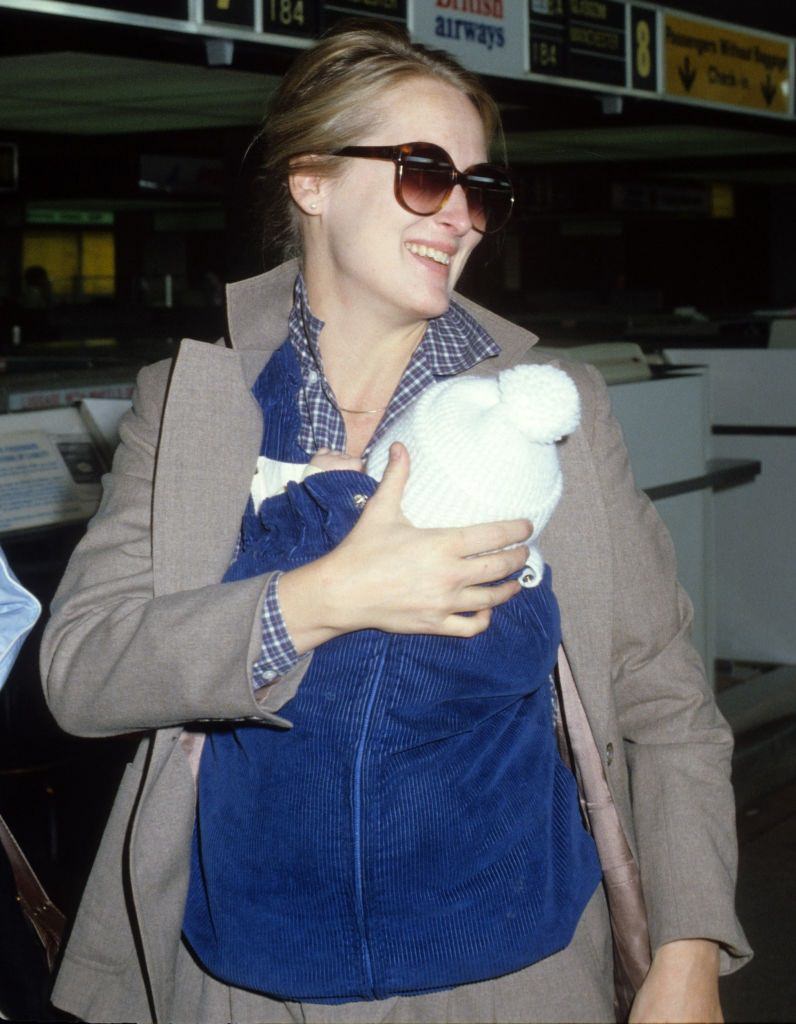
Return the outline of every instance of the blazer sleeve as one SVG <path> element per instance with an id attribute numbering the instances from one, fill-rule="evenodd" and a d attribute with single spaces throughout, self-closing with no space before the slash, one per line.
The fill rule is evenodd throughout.
<path id="1" fill-rule="evenodd" d="M 690 641 L 692 605 L 676 579 L 676 557 L 669 534 L 649 499 L 635 488 L 621 429 L 612 414 L 607 389 L 598 371 L 588 366 L 594 397 L 592 450 L 609 523 L 613 561 L 612 678 L 619 725 L 627 759 L 640 869 L 649 918 L 653 951 L 666 942 L 682 938 L 708 938 L 720 943 L 722 974 L 739 968 L 752 954 L 735 914 L 734 903 L 737 863 L 734 796 L 730 780 L 733 735 L 717 707 L 700 658 Z"/>
<path id="2" fill-rule="evenodd" d="M 272 573 L 239 582 L 219 583 L 186 591 L 155 596 L 153 580 L 151 510 L 159 432 L 168 383 L 169 363 L 159 363 L 141 370 L 131 410 L 120 423 L 120 442 L 110 474 L 104 478 L 102 503 L 72 557 L 54 599 L 41 647 L 41 674 L 46 697 L 55 719 L 65 730 L 80 735 L 97 737 L 195 722 L 223 720 L 259 720 L 283 726 L 290 725 L 274 713 L 295 691 L 310 661 L 305 659 L 270 685 L 254 692 L 250 668 L 261 653 L 263 598 Z"/>

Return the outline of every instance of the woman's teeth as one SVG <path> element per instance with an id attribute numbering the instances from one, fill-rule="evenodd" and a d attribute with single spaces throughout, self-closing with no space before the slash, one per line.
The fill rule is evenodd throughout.
<path id="1" fill-rule="evenodd" d="M 406 247 L 411 253 L 432 259 L 436 262 L 447 266 L 450 262 L 450 256 L 449 254 L 425 245 L 420 245 L 413 243 L 406 243 Z"/>

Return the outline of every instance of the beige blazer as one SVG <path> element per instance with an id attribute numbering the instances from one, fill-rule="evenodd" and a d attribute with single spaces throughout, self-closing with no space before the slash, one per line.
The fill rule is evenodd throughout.
<path id="1" fill-rule="evenodd" d="M 168 1020 L 172 1010 L 173 979 L 188 877 L 195 791 L 181 735 L 185 723 L 262 720 L 290 726 L 277 712 L 296 690 L 307 662 L 254 696 L 250 669 L 261 647 L 260 612 L 267 576 L 224 585 L 219 582 L 229 564 L 259 452 L 263 417 L 249 390 L 266 360 L 286 336 L 296 265 L 289 264 L 229 288 L 230 347 L 184 340 L 173 365 L 162 363 L 143 369 L 99 510 L 74 554 L 55 599 L 42 647 L 42 677 L 51 709 L 62 728 L 87 737 L 146 731 L 136 757 L 126 771 L 68 943 L 54 993 L 55 1004 L 86 1020 Z M 688 641 L 691 605 L 677 584 L 673 545 L 651 504 L 634 486 L 620 430 L 610 411 L 607 390 L 594 368 L 566 365 L 581 392 L 582 424 L 560 447 L 565 493 L 541 541 L 561 608 L 564 641 L 629 841 L 639 856 L 654 948 L 671 939 L 702 936 L 722 943 L 722 970 L 732 970 L 751 954 L 734 915 L 736 848 L 730 769 L 732 736 L 716 708 L 698 656 Z M 475 368 L 485 374 L 533 357 L 534 336 L 466 300 L 461 300 L 501 346 L 501 354 Z"/>

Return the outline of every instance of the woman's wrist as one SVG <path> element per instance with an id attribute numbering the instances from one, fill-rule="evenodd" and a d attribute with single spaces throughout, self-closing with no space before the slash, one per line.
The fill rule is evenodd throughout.
<path id="1" fill-rule="evenodd" d="M 719 946 L 715 941 L 704 939 L 681 939 L 668 942 L 660 946 L 655 953 L 655 959 L 668 964 L 683 966 L 687 964 L 697 966 L 700 970 L 713 969 L 718 977 L 719 967 Z"/>
<path id="2" fill-rule="evenodd" d="M 303 655 L 331 639 L 356 628 L 348 623 L 351 611 L 350 602 L 343 595 L 339 585 L 340 573 L 332 552 L 312 562 L 283 574 L 279 583 L 279 600 L 283 619 L 298 654 Z"/>
<path id="3" fill-rule="evenodd" d="M 635 999 L 630 1016 L 630 1024 L 648 1024 L 665 1020 L 685 1024 L 717 1024 L 723 1020 L 719 996 L 718 978 L 719 966 L 719 947 L 714 941 L 702 939 L 686 939 L 671 941 L 659 947 L 655 953 L 651 968 Z"/>

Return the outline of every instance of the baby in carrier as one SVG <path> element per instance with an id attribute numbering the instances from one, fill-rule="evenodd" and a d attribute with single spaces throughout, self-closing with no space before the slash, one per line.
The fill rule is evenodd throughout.
<path id="1" fill-rule="evenodd" d="M 526 366 L 505 370 L 496 377 L 464 377 L 433 384 L 384 432 L 365 464 L 339 452 L 317 451 L 309 466 L 260 457 L 237 557 L 226 578 L 247 578 L 272 568 L 287 571 L 325 554 L 350 532 L 386 468 L 390 444 L 400 440 L 410 452 L 411 468 L 401 502 L 405 516 L 417 527 L 451 527 L 524 517 L 534 524 L 520 593 L 494 609 L 489 628 L 470 638 L 360 630 L 339 636 L 317 647 L 298 691 L 281 709 L 293 728 L 281 731 L 249 723 L 210 732 L 202 755 L 191 878 L 183 933 L 207 970 L 230 983 L 286 998 L 328 1002 L 373 998 L 445 988 L 515 971 L 566 946 L 601 874 L 592 840 L 583 829 L 574 779 L 557 756 L 550 681 L 560 638 L 559 610 L 536 542 L 562 492 L 555 441 L 578 425 L 579 399 L 571 378 L 552 366 Z"/>
<path id="2" fill-rule="evenodd" d="M 519 580 L 526 588 L 539 585 L 545 568 L 537 543 L 560 497 L 563 483 L 554 444 L 573 431 L 579 423 L 579 397 L 572 380 L 562 371 L 550 365 L 523 365 L 503 371 L 495 377 L 466 376 L 440 382 L 428 388 L 389 428 L 374 446 L 366 463 L 345 453 L 319 449 L 307 465 L 279 463 L 261 456 L 251 490 L 255 511 L 264 499 L 282 492 L 289 481 L 302 482 L 317 473 L 336 470 L 364 472 L 378 482 L 384 473 L 391 443 L 401 441 L 409 451 L 412 466 L 402 501 L 402 510 L 415 527 L 456 527 L 524 517 L 533 523 L 528 562 Z"/>

